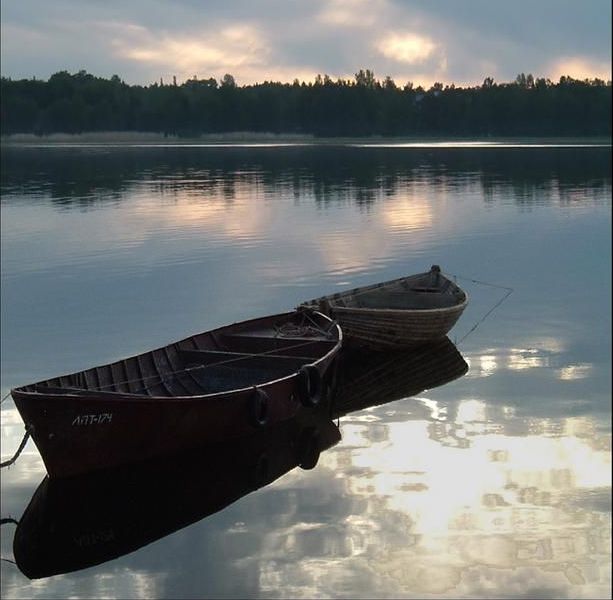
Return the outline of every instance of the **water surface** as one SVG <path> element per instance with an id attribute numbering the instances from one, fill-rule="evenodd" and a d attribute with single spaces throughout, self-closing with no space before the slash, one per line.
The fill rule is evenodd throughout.
<path id="1" fill-rule="evenodd" d="M 424 389 L 390 385 L 371 390 L 373 406 L 356 405 L 339 419 L 340 438 L 323 450 L 314 470 L 283 461 L 286 431 L 271 437 L 279 464 L 257 486 L 250 480 L 215 505 L 207 488 L 244 476 L 243 462 L 220 465 L 189 460 L 152 478 L 141 474 L 141 491 L 149 484 L 186 491 L 168 499 L 161 490 L 150 541 L 108 561 L 70 573 L 30 580 L 11 561 L 1 561 L 3 598 L 333 597 L 611 597 L 611 452 L 611 147 L 450 144 L 424 147 L 303 145 L 248 147 L 152 147 L 99 145 L 2 148 L 2 397 L 12 387 L 114 360 L 226 323 L 290 309 L 299 302 L 329 292 L 426 270 L 435 263 L 454 276 L 470 296 L 470 305 L 449 336 L 470 368 L 465 376 Z M 2 474 L 2 517 L 19 520 L 46 472 L 31 441 L 14 466 Z M 75 516 L 93 527 L 72 537 L 83 545 L 103 547 L 118 536 L 141 496 L 126 494 L 116 481 L 107 491 L 114 510 L 101 520 L 75 510 Z M 2 403 L 2 458 L 10 456 L 19 444 L 24 428 L 10 398 Z M 2 558 L 13 560 L 14 522 L 2 524 Z M 176 505 L 198 520 L 180 527 Z M 482 321 L 507 290 L 514 292 Z"/>

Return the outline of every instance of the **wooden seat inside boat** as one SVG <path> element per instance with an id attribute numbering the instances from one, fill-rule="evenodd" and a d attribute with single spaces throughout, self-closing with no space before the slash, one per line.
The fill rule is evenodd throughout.
<path id="1" fill-rule="evenodd" d="M 257 385 L 289 376 L 333 349 L 338 341 L 326 331 L 327 324 L 310 315 L 297 314 L 289 318 L 267 323 L 248 323 L 244 326 L 228 327 L 229 331 L 217 330 L 194 335 L 172 344 L 135 356 L 108 364 L 33 384 L 30 390 L 49 395 L 115 396 L 120 395 L 159 397 L 180 397 L 204 395 Z"/>
<path id="2" fill-rule="evenodd" d="M 243 352 L 218 351 L 213 350 L 185 350 L 179 352 L 179 356 L 184 362 L 186 369 L 200 366 L 209 368 L 215 366 L 236 370 L 246 368 L 280 372 L 295 372 L 303 365 L 312 362 L 312 357 L 306 356 L 293 356 L 273 353 L 261 354 L 255 354 Z"/>
<path id="3" fill-rule="evenodd" d="M 348 307 L 352 305 L 357 308 L 402 310 L 409 309 L 432 309 L 452 306 L 458 302 L 452 294 L 445 294 L 421 293 L 417 292 L 413 293 L 389 291 L 385 293 L 374 292 L 369 294 L 363 294 L 355 298 L 352 304 L 347 303 Z"/>
<path id="4" fill-rule="evenodd" d="M 274 337 L 249 333 L 247 334 L 235 334 L 223 336 L 221 340 L 224 349 L 233 352 L 245 352 L 253 354 L 270 354 L 288 356 L 301 356 L 311 358 L 321 356 L 322 351 L 327 351 L 334 347 L 336 341 L 310 337 Z"/>
<path id="5" fill-rule="evenodd" d="M 159 356 L 151 356 L 141 355 L 138 360 L 142 370 L 139 376 L 132 379 L 119 375 L 112 381 L 108 380 L 104 385 L 98 381 L 94 382 L 90 370 L 59 379 L 42 382 L 33 386 L 33 391 L 54 395 L 108 396 L 127 395 L 175 397 L 212 394 L 260 384 L 290 375 L 298 370 L 304 365 L 313 362 L 314 358 L 308 355 L 293 355 L 273 353 L 260 354 L 215 350 L 179 350 L 165 353 L 173 358 L 163 365 Z M 146 369 L 146 364 L 156 364 L 157 370 Z"/>
<path id="6" fill-rule="evenodd" d="M 296 369 L 288 365 L 283 365 L 278 362 L 260 360 L 257 364 L 252 361 L 241 364 L 230 364 L 194 365 L 189 368 L 188 373 L 199 386 L 201 394 L 217 393 L 262 384 L 292 374 Z M 301 361 L 300 366 L 307 363 L 307 361 Z"/>
<path id="7" fill-rule="evenodd" d="M 290 375 L 305 365 L 310 363 L 321 355 L 308 350 L 312 340 L 308 344 L 303 341 L 283 339 L 279 345 L 276 338 L 237 334 L 221 336 L 218 340 L 221 349 L 178 349 L 177 354 L 185 372 L 198 386 L 203 394 L 215 393 L 258 384 Z M 249 351 L 246 346 L 245 339 L 253 340 L 253 351 Z M 326 343 L 316 339 L 317 344 Z M 241 350 L 232 350 L 233 347 Z M 268 339 L 268 343 L 262 341 Z"/>

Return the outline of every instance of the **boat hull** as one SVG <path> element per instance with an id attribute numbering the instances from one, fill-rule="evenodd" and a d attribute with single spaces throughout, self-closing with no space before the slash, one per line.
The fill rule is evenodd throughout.
<path id="1" fill-rule="evenodd" d="M 468 296 L 459 286 L 441 273 L 440 267 L 434 265 L 430 271 L 320 297 L 303 303 L 302 306 L 314 308 L 329 316 L 342 326 L 346 345 L 377 350 L 388 350 L 409 348 L 444 338 L 459 319 L 468 303 Z"/>
<path id="2" fill-rule="evenodd" d="M 360 345 L 377 349 L 394 349 L 409 348 L 439 339 L 444 338 L 461 316 L 466 305 L 466 303 L 445 309 L 419 310 L 414 311 L 406 310 L 369 309 L 336 307 L 330 311 L 330 316 L 340 324 L 349 344 L 354 345 Z"/>
<path id="3" fill-rule="evenodd" d="M 35 384 L 11 390 L 17 408 L 41 456 L 50 478 L 63 478 L 164 456 L 209 443 L 246 435 L 294 417 L 300 411 L 309 409 L 304 400 L 303 373 L 292 366 L 290 373 L 280 372 L 278 377 L 246 385 L 243 379 L 239 388 L 215 393 L 190 396 L 153 396 L 126 392 L 89 389 L 82 390 L 49 388 Z M 318 356 L 306 357 L 309 371 L 319 382 L 318 402 L 331 393 L 333 367 L 341 346 L 342 333 L 336 324 L 333 339 L 326 341 Z M 248 360 L 274 362 L 276 357 L 259 354 Z M 45 382 L 61 379 L 72 381 L 82 379 L 82 372 Z M 297 357 L 283 356 L 277 360 L 294 364 Z M 251 321 L 260 331 L 265 320 L 260 319 Z M 222 337 L 228 328 L 219 328 L 213 337 Z M 231 368 L 232 357 L 222 366 Z M 242 333 L 248 331 L 243 324 L 239 324 Z M 130 365 L 131 358 L 123 361 L 126 365 Z M 251 336 L 250 341 L 253 345 L 257 340 Z M 229 372 L 229 382 L 235 374 Z"/>
<path id="4" fill-rule="evenodd" d="M 228 437 L 246 435 L 256 429 L 250 418 L 251 389 L 210 398 L 155 401 L 120 398 L 111 400 L 103 397 L 65 397 L 39 395 L 35 398 L 15 394 L 15 403 L 41 455 L 50 477 L 66 477 L 94 470 L 109 468 L 129 462 L 136 462 L 194 447 L 206 441 L 218 441 Z M 293 393 L 292 381 L 260 387 L 269 395 L 269 422 L 277 422 L 293 417 L 302 407 Z"/>

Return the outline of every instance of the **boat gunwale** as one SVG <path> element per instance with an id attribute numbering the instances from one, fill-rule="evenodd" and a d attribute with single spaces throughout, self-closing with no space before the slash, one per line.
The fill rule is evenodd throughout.
<path id="1" fill-rule="evenodd" d="M 466 292 L 462 290 L 465 296 L 462 302 L 445 307 L 429 308 L 407 308 L 403 309 L 391 308 L 375 308 L 359 307 L 339 306 L 330 301 L 330 307 L 333 312 L 345 312 L 386 314 L 402 316 L 406 317 L 407 314 L 422 314 L 426 313 L 430 314 L 440 312 L 449 312 L 460 308 L 464 309 L 468 303 L 469 298 Z"/>
<path id="2" fill-rule="evenodd" d="M 49 398 L 86 399 L 91 402 L 124 401 L 130 401 L 138 403 L 157 402 L 161 401 L 168 402 L 176 401 L 183 403 L 190 400 L 220 399 L 224 396 L 228 396 L 228 401 L 232 400 L 234 395 L 241 392 L 246 392 L 255 388 L 260 389 L 295 377 L 298 373 L 299 369 L 283 377 L 244 387 L 206 394 L 190 395 L 151 396 L 126 392 L 102 391 L 104 390 L 69 388 L 73 390 L 65 393 L 47 392 L 34 390 L 30 391 L 22 388 L 39 385 L 37 382 L 14 388 L 10 390 L 11 396 L 29 397 L 33 399 Z M 320 364 L 331 355 L 339 351 L 343 341 L 343 331 L 339 323 L 317 310 L 312 311 L 330 322 L 331 329 L 336 328 L 338 335 L 336 342 L 326 353 L 307 365 L 315 366 Z M 244 324 L 263 319 L 268 317 L 258 317 L 245 321 L 236 322 L 230 325 L 210 330 L 212 332 L 239 324 Z M 171 342 L 164 346 L 119 360 L 125 360 L 154 352 L 179 342 Z M 272 316 L 279 317 L 290 315 L 298 311 L 291 311 Z M 87 369 L 60 376 L 68 376 L 88 370 Z M 335 341 L 333 340 L 316 339 L 312 341 Z M 107 363 L 99 366 L 106 366 L 114 363 Z M 254 353 L 254 357 L 260 356 Z M 61 389 L 57 387 L 52 389 Z"/>
<path id="3" fill-rule="evenodd" d="M 374 291 L 415 278 L 419 278 L 428 275 L 431 271 L 409 275 L 377 283 L 364 286 L 359 286 L 351 289 L 317 297 L 307 301 L 303 302 L 300 306 L 312 307 L 322 301 L 328 301 L 333 308 L 339 308 L 353 309 L 354 307 L 341 307 L 334 304 L 335 301 L 359 293 Z M 399 311 L 397 312 L 417 311 L 421 312 L 439 310 L 446 308 L 451 308 L 462 305 L 462 303 L 447 307 L 431 309 L 426 308 L 422 309 L 381 309 L 373 308 L 355 307 L 356 310 L 378 311 L 382 310 Z M 468 304 L 468 295 L 466 291 L 459 286 L 442 272 L 438 274 L 452 284 L 458 290 L 464 294 L 464 304 Z M 442 291 L 437 293 L 442 295 Z"/>

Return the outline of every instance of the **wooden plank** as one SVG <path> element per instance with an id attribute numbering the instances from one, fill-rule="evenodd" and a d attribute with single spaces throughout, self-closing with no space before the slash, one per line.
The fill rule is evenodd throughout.
<path id="1" fill-rule="evenodd" d="M 246 360 L 257 358 L 264 358 L 283 361 L 286 360 L 294 361 L 299 360 L 313 362 L 314 356 L 307 356 L 271 353 L 249 353 L 222 351 L 196 350 L 179 350 L 180 356 L 186 361 L 200 362 L 207 364 L 213 364 L 219 361 Z"/>
<path id="2" fill-rule="evenodd" d="M 62 387 L 46 386 L 35 384 L 33 387 L 35 392 L 43 394 L 47 393 L 53 395 L 76 395 L 91 398 L 96 397 L 94 398 L 114 397 L 127 395 L 128 396 L 139 396 L 136 394 L 131 394 L 124 392 L 114 392 L 98 390 L 87 390 L 82 388 L 68 387 Z"/>
<path id="3" fill-rule="evenodd" d="M 178 349 L 185 350 L 189 350 L 198 349 L 199 347 L 196 341 L 196 336 L 192 336 L 176 343 L 175 345 Z"/>
<path id="4" fill-rule="evenodd" d="M 95 390 L 99 388 L 99 383 L 95 373 L 95 369 L 89 369 L 83 372 L 84 381 L 85 379 L 86 388 L 91 390 Z"/>
<path id="5" fill-rule="evenodd" d="M 143 387 L 140 393 L 143 393 L 154 396 L 167 396 L 168 391 L 160 381 L 160 377 L 150 352 L 137 357 L 137 359 L 143 379 Z"/>
<path id="6" fill-rule="evenodd" d="M 114 391 L 115 387 L 113 383 L 112 376 L 110 372 L 110 367 L 107 365 L 96 367 L 99 384 L 99 388 L 104 391 Z"/>
<path id="7" fill-rule="evenodd" d="M 180 357 L 174 345 L 163 349 L 174 372 L 173 379 L 175 380 L 184 388 L 188 395 L 198 395 L 202 394 L 202 389 L 201 387 L 190 373 L 185 371 L 184 362 Z"/>
<path id="8" fill-rule="evenodd" d="M 159 349 L 153 351 L 150 353 L 157 372 L 160 376 L 160 382 L 170 396 L 186 395 L 186 391 L 184 387 L 177 384 L 176 380 L 171 377 L 172 367 L 163 349 Z"/>
<path id="9" fill-rule="evenodd" d="M 319 338 L 295 338 L 262 336 L 255 334 L 227 334 L 223 336 L 223 342 L 222 346 L 226 348 L 230 351 L 260 354 L 266 352 L 289 355 L 297 355 L 308 356 L 314 359 L 318 358 L 334 347 L 338 341 L 335 338 L 330 340 Z"/>
<path id="10" fill-rule="evenodd" d="M 110 367 L 112 377 L 115 387 L 117 391 L 125 392 L 129 392 L 129 389 L 125 382 L 127 379 L 123 363 L 120 361 L 111 364 Z"/>
<path id="11" fill-rule="evenodd" d="M 142 381 L 142 377 L 135 358 L 134 357 L 123 360 L 124 368 L 127 378 L 127 382 L 126 384 L 130 392 L 135 393 L 139 393 L 143 386 Z"/>

